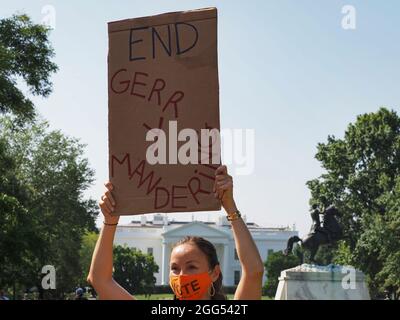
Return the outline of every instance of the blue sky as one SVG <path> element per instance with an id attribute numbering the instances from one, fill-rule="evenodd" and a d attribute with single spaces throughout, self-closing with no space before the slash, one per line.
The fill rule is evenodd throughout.
<path id="1" fill-rule="evenodd" d="M 43 19 L 42 8 L 52 4 L 56 13 L 55 28 L 51 34 L 51 41 L 56 52 L 55 61 L 61 70 L 53 76 L 54 92 L 48 99 L 34 99 L 39 113 L 50 122 L 51 127 L 78 138 L 87 145 L 86 153 L 91 165 L 96 171 L 96 183 L 86 194 L 98 200 L 103 191 L 103 183 L 108 177 L 107 154 L 107 21 L 214 6 L 219 10 L 218 22 L 220 99 L 221 127 L 256 129 L 256 166 L 253 175 L 235 177 L 235 196 L 239 208 L 250 220 L 265 226 L 285 226 L 295 223 L 302 236 L 309 230 L 308 202 L 310 195 L 305 183 L 324 172 L 314 158 L 317 143 L 324 142 L 330 133 L 341 138 L 348 123 L 354 121 L 358 114 L 375 111 L 382 105 L 400 111 L 400 61 L 400 2 L 394 0 L 334 1 L 289 0 L 239 1 L 230 0 L 210 1 L 169 0 L 125 1 L 15 1 L 1 3 L 0 16 L 5 17 L 17 12 L 26 12 L 38 23 Z M 356 30 L 345 30 L 340 26 L 343 16 L 341 12 L 343 5 L 352 5 L 356 10 Z M 196 217 L 206 219 L 207 213 L 195 213 Z M 133 217 L 123 217 L 124 223 Z"/>

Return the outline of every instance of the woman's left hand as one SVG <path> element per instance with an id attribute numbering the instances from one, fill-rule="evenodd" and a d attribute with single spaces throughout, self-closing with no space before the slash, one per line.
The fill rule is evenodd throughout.
<path id="1" fill-rule="evenodd" d="M 235 202 L 233 198 L 233 181 L 232 176 L 228 175 L 227 168 L 225 165 L 222 165 L 216 169 L 215 174 L 214 193 L 215 197 L 222 201 L 222 205 L 227 213 L 232 213 L 237 210 Z"/>

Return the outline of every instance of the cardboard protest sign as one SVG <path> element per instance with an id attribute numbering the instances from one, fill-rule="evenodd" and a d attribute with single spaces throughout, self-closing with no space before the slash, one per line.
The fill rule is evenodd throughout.
<path id="1" fill-rule="evenodd" d="M 214 175 L 220 161 L 218 157 L 220 152 L 219 135 L 213 129 L 219 130 L 219 95 L 217 53 L 217 10 L 212 8 L 183 12 L 177 12 L 113 22 L 108 23 L 109 43 L 108 68 L 109 120 L 109 177 L 114 187 L 113 194 L 117 203 L 115 214 L 122 215 L 130 215 L 159 212 L 178 212 L 220 210 L 220 201 L 213 196 Z M 206 140 L 210 142 L 210 146 L 203 144 L 202 135 L 206 128 L 213 133 Z M 197 133 L 198 140 L 194 143 L 195 138 L 193 133 Z"/>

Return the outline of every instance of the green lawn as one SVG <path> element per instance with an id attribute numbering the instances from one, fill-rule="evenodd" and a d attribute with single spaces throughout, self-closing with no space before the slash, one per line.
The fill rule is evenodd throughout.
<path id="1" fill-rule="evenodd" d="M 171 294 L 153 294 L 149 297 L 150 296 L 146 297 L 143 295 L 135 295 L 135 297 L 139 300 L 172 300 L 173 295 Z M 262 296 L 262 300 L 272 300 L 272 298 L 266 296 Z M 233 294 L 229 294 L 227 295 L 229 300 L 233 300 Z"/>

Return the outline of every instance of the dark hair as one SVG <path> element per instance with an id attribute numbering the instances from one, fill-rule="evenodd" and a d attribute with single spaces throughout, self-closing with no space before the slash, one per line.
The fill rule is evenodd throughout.
<path id="1" fill-rule="evenodd" d="M 175 244 L 173 248 L 183 244 L 192 244 L 197 246 L 206 256 L 208 260 L 209 267 L 212 271 L 217 265 L 220 265 L 215 247 L 211 242 L 201 237 L 191 236 L 186 236 Z M 223 293 L 222 284 L 223 277 L 221 271 L 217 280 L 213 282 L 213 284 L 215 291 L 215 295 L 211 296 L 211 300 L 227 300 L 227 296 Z M 177 300 L 176 295 L 174 295 L 174 300 Z"/>

